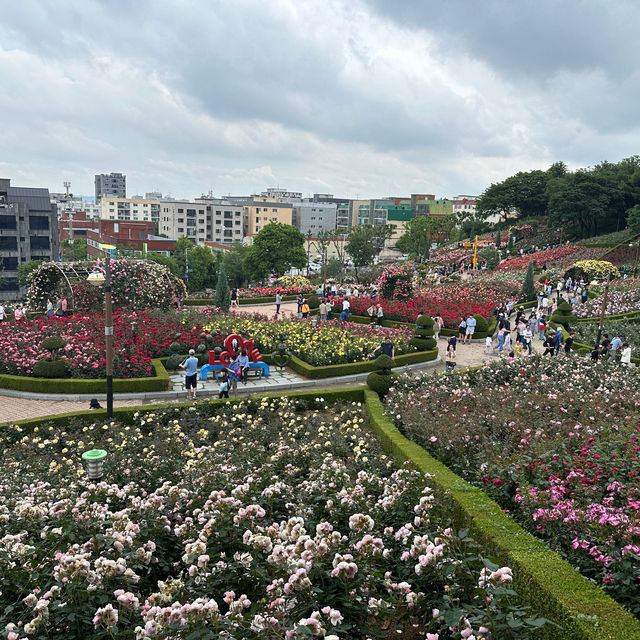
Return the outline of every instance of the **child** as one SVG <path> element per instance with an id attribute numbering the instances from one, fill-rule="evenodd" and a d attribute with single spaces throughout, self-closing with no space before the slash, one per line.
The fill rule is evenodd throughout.
<path id="1" fill-rule="evenodd" d="M 219 398 L 229 398 L 229 376 L 225 370 L 219 378 Z"/>
<path id="2" fill-rule="evenodd" d="M 485 353 L 491 353 L 492 351 L 492 337 L 488 335 L 485 339 Z"/>

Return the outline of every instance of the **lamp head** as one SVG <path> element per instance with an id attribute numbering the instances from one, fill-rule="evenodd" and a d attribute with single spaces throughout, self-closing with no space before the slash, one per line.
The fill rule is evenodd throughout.
<path id="1" fill-rule="evenodd" d="M 94 271 L 88 275 L 87 280 L 91 285 L 95 286 L 99 286 L 103 284 L 105 280 L 105 274 L 99 271 Z"/>

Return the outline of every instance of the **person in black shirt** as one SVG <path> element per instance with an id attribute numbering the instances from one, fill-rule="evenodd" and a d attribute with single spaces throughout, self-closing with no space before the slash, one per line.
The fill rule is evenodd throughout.
<path id="1" fill-rule="evenodd" d="M 545 348 L 543 355 L 554 355 L 556 345 L 555 334 L 548 335 L 543 343 L 543 345 Z"/>
<path id="2" fill-rule="evenodd" d="M 387 335 L 379 346 L 373 351 L 371 355 L 375 354 L 379 350 L 384 354 L 392 358 L 392 360 L 395 356 L 395 346 Z"/>
<path id="3" fill-rule="evenodd" d="M 570 332 L 569 337 L 565 339 L 564 348 L 565 354 L 570 354 L 572 347 L 573 341 L 574 343 L 575 332 Z"/>

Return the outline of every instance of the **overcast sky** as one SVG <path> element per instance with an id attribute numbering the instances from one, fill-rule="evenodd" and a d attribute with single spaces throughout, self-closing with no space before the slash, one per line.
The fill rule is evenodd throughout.
<path id="1" fill-rule="evenodd" d="M 345 197 L 378 197 L 428 192 L 441 196 L 481 193 L 487 185 L 520 171 L 546 167 L 562 159 L 572 168 L 621 159 L 640 152 L 640 64 L 640 4 L 634 0 L 481 0 L 0 0 L 0 177 L 10 177 L 14 186 L 43 186 L 58 192 L 69 179 L 74 193 L 93 195 L 93 174 L 113 171 L 127 173 L 128 195 L 156 190 L 187 198 L 212 190 L 215 195 L 255 193 L 273 185 L 305 193 L 328 192 Z"/>

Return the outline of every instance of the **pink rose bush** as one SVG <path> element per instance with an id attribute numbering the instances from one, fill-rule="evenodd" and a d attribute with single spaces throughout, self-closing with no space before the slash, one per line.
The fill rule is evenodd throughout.
<path id="1" fill-rule="evenodd" d="M 537 625 L 510 588 L 512 569 L 491 563 L 476 543 L 448 528 L 449 513 L 430 488 L 428 478 L 384 455 L 365 425 L 365 412 L 358 403 L 328 407 L 321 397 L 311 401 L 259 398 L 234 404 L 177 406 L 134 416 L 132 422 L 43 427 L 30 433 L 15 425 L 0 432 L 5 462 L 0 468 L 0 571 L 3 577 L 0 607 L 4 631 L 14 638 L 66 640 L 70 638 L 130 640 L 223 637 L 241 640 L 323 638 L 358 639 L 387 637 L 390 624 L 394 635 L 422 633 L 437 637 L 527 638 Z M 108 449 L 102 482 L 88 481 L 79 454 L 95 446 Z"/>
<path id="2" fill-rule="evenodd" d="M 436 379 L 424 374 L 402 376 L 387 399 L 387 412 L 401 430 L 461 476 L 484 489 L 528 529 L 545 540 L 575 565 L 584 575 L 593 580 L 636 614 L 640 614 L 640 414 L 637 401 L 640 375 L 636 370 L 602 362 L 594 364 L 587 358 L 537 357 L 491 365 L 479 370 Z"/>

